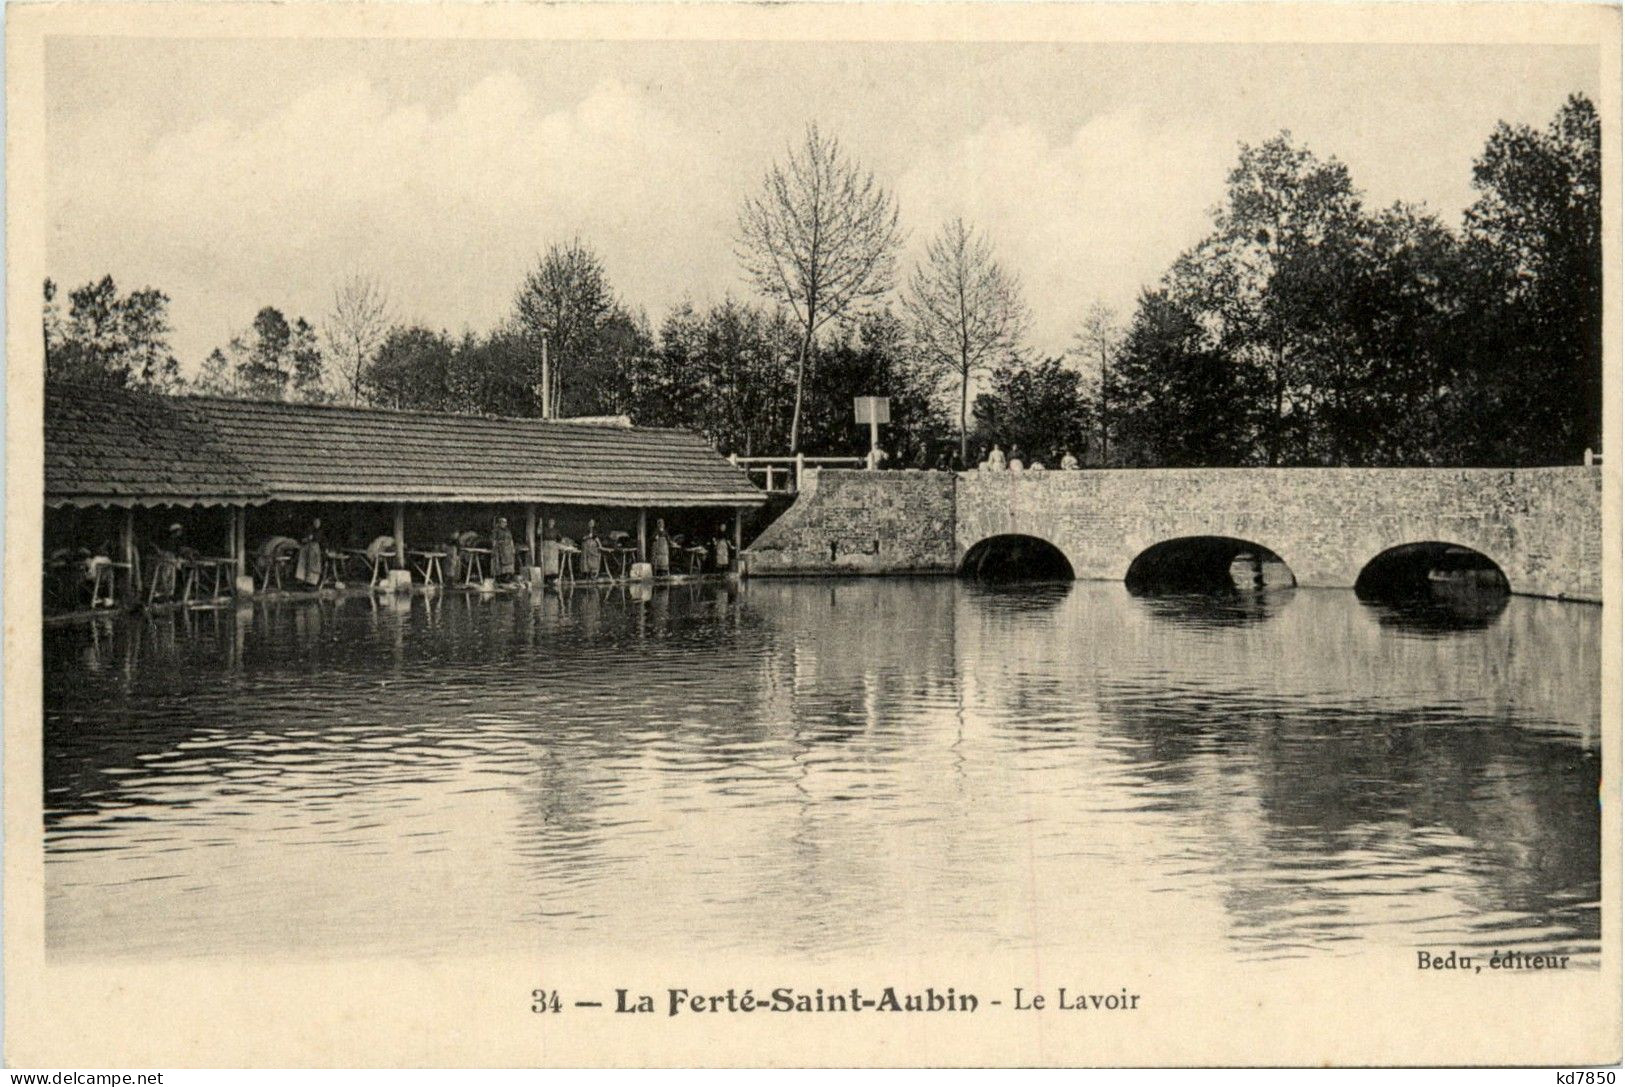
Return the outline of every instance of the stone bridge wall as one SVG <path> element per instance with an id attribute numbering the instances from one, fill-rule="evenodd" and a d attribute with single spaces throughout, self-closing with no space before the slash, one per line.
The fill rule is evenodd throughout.
<path id="1" fill-rule="evenodd" d="M 1563 467 L 1532 469 L 1173 469 L 1022 473 L 975 473 L 822 471 L 794 504 L 749 550 L 752 573 L 861 573 L 952 572 L 972 545 L 996 535 L 1025 534 L 1051 542 L 1066 556 L 1078 578 L 1122 579 L 1135 557 L 1153 544 L 1186 536 L 1215 535 L 1241 538 L 1277 552 L 1304 586 L 1351 587 L 1364 565 L 1384 550 L 1407 543 L 1438 541 L 1477 549 L 1502 567 L 1514 592 L 1600 601 L 1602 593 L 1602 468 Z"/>
<path id="2" fill-rule="evenodd" d="M 955 552 L 954 505 L 955 479 L 952 473 L 909 470 L 873 472 L 858 470 L 806 469 L 802 488 L 794 504 L 747 549 L 748 572 L 754 575 L 789 574 L 879 574 L 950 573 L 956 570 L 959 557 Z"/>
<path id="3" fill-rule="evenodd" d="M 1304 586 L 1351 587 L 1365 564 L 1384 550 L 1407 543 L 1437 541 L 1475 548 L 1500 565 L 1514 592 L 1601 600 L 1602 585 L 1601 468 L 1564 467 L 1537 469 L 1178 469 L 1025 473 L 965 473 L 956 496 L 956 555 L 988 536 L 1016 533 L 1044 538 L 1062 550 L 1080 578 L 1122 579 L 1135 556 L 1156 543 L 1185 536 L 1210 535 L 1237 537 L 1276 551 Z"/>

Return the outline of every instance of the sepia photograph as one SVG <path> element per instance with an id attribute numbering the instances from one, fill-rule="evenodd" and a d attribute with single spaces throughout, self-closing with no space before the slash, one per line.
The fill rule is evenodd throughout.
<path id="1" fill-rule="evenodd" d="M 1326 23 L 1292 5 L 655 6 L 213 5 L 213 9 L 14 4 L 8 10 L 7 1064 L 15 1066 L 1601 1064 L 1619 1061 L 1618 348 L 1618 7 L 1348 9 Z"/>

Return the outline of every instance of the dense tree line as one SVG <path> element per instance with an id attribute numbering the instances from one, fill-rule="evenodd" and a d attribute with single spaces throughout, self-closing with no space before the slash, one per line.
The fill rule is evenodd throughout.
<path id="1" fill-rule="evenodd" d="M 1343 164 L 1318 158 L 1284 134 L 1257 147 L 1244 147 L 1209 235 L 1179 258 L 1157 287 L 1145 291 L 1112 362 L 1103 397 L 1119 463 L 1228 465 L 1509 464 L 1571 463 L 1600 444 L 1602 398 L 1600 140 L 1597 114 L 1589 101 L 1574 96 L 1545 132 L 1501 124 L 1473 168 L 1477 199 L 1457 232 L 1421 208 L 1402 204 L 1368 211 Z"/>
<path id="2" fill-rule="evenodd" d="M 1121 465 L 1539 464 L 1572 462 L 1601 443 L 1601 135 L 1592 103 L 1573 96 L 1544 131 L 1501 124 L 1472 168 L 1477 198 L 1457 230 L 1417 205 L 1368 208 L 1345 165 L 1296 144 L 1288 134 L 1242 148 L 1208 235 L 1180 255 L 1122 325 L 1101 305 L 1085 308 L 1073 347 L 1064 357 L 1039 357 L 1026 348 L 1028 317 L 1018 276 L 998 261 L 991 238 L 958 218 L 942 227 L 905 283 L 897 283 L 898 208 L 889 191 L 814 126 L 744 201 L 736 243 L 742 267 L 761 300 L 677 305 L 655 325 L 619 300 L 599 256 L 582 240 L 552 246 L 516 288 L 507 317 L 490 332 L 455 334 L 396 319 L 382 287 L 359 274 L 340 284 L 319 327 L 266 306 L 186 383 L 168 341 L 167 296 L 149 287 L 122 295 L 110 277 L 70 292 L 65 313 L 55 283 L 45 283 L 44 335 L 49 376 L 211 394 L 521 416 L 625 414 L 641 425 L 685 427 L 741 455 L 861 452 L 868 437 L 852 420 L 853 396 L 889 395 L 893 419 L 882 440 L 896 463 L 928 465 L 995 440 L 1043 460 L 1070 449 L 1087 463 Z"/>

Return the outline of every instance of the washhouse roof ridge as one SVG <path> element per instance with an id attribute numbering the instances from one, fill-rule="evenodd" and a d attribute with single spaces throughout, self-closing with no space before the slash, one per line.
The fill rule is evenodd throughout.
<path id="1" fill-rule="evenodd" d="M 467 501 L 650 507 L 757 506 L 766 498 L 744 473 L 696 434 L 682 430 L 346 405 L 293 403 L 198 395 L 171 396 L 136 390 L 55 385 L 46 399 L 47 502 L 54 505 L 255 503 L 268 500 L 445 503 Z M 146 446 L 131 438 L 131 427 L 160 435 Z"/>
<path id="2" fill-rule="evenodd" d="M 695 432 L 681 428 L 652 426 L 632 422 L 628 425 L 612 425 L 604 415 L 550 418 L 446 409 L 408 408 L 385 405 L 359 405 L 336 402 L 275 401 L 243 396 L 190 392 L 172 395 L 146 392 L 142 390 L 125 390 L 177 400 L 233 403 L 273 409 L 282 408 L 297 410 L 348 412 L 443 419 L 450 418 L 514 423 L 530 426 L 557 426 L 588 427 L 618 432 L 632 431 L 701 437 Z M 94 389 L 98 386 L 84 386 Z"/>

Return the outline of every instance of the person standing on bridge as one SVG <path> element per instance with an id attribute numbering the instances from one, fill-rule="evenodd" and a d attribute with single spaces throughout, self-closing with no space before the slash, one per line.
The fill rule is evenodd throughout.
<path id="1" fill-rule="evenodd" d="M 1076 457 L 1069 450 L 1064 452 L 1060 460 L 1060 465 L 1061 469 L 1069 471 L 1074 471 L 1079 469 L 1079 463 Z"/>
<path id="2" fill-rule="evenodd" d="M 988 471 L 1001 471 L 1006 469 L 1006 456 L 995 442 L 988 453 L 985 464 Z"/>

